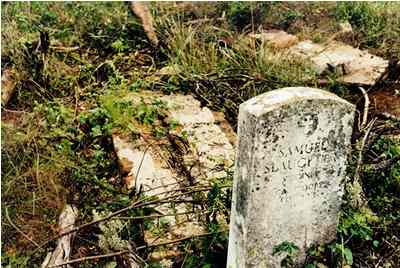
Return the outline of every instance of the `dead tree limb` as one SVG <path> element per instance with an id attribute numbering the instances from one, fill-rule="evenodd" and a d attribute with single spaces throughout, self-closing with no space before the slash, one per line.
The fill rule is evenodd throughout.
<path id="1" fill-rule="evenodd" d="M 126 207 L 112 213 L 104 217 L 81 225 L 73 228 L 69 230 L 51 238 L 40 245 L 36 245 L 40 248 L 42 248 L 49 243 L 54 240 L 74 232 L 77 232 L 88 227 L 104 221 L 106 221 L 114 217 L 132 209 L 143 207 L 150 205 L 156 204 L 163 201 L 172 199 L 197 192 L 208 191 L 212 189 L 212 187 L 205 187 L 201 188 L 192 190 L 169 196 L 155 200 L 144 202 L 154 197 L 152 196 L 146 197 L 142 199 L 138 200 L 134 202 L 130 205 Z M 229 185 L 225 186 L 220 187 L 222 188 L 232 187 Z M 173 191 L 167 191 L 168 193 Z M 159 195 L 164 194 L 163 192 Z"/>
<path id="2" fill-rule="evenodd" d="M 155 32 L 153 25 L 153 18 L 148 7 L 148 3 L 144 2 L 142 2 L 132 1 L 130 5 L 131 9 L 134 13 L 135 15 L 139 17 L 142 23 L 144 31 L 145 31 L 147 36 L 150 41 L 154 46 L 158 46 L 159 41 Z"/>
<path id="3" fill-rule="evenodd" d="M 38 247 L 40 247 L 40 245 L 33 240 L 27 235 L 22 231 L 14 224 L 9 216 L 8 212 L 8 208 L 6 206 L 5 211 L 5 215 L 10 225 L 19 233 L 25 238 L 33 244 Z"/>
<path id="4" fill-rule="evenodd" d="M 75 259 L 56 265 L 54 265 L 47 268 L 54 268 L 59 267 L 70 264 L 82 262 L 92 260 L 97 260 L 101 258 L 106 258 L 118 256 L 128 254 L 132 251 L 129 250 L 122 250 L 124 251 L 120 251 L 112 253 L 101 255 L 89 256 Z M 145 246 L 140 246 L 135 249 L 137 250 L 152 248 L 182 242 L 188 240 L 211 235 L 222 233 L 228 231 L 226 230 L 220 230 L 222 231 L 214 232 L 210 232 L 198 235 L 195 235 L 182 238 L 165 242 L 153 244 Z"/>
<path id="5" fill-rule="evenodd" d="M 366 198 L 364 192 L 363 193 L 362 183 L 360 178 L 360 174 L 361 168 L 363 164 L 363 157 L 364 149 L 368 139 L 370 131 L 374 125 L 376 118 L 372 119 L 365 129 L 365 133 L 362 139 L 360 144 L 357 162 L 355 171 L 353 181 L 351 188 L 352 198 L 352 206 L 358 208 L 364 206 L 366 202 Z"/>
<path id="6" fill-rule="evenodd" d="M 364 97 L 364 103 L 363 118 L 360 126 L 360 130 L 363 130 L 365 127 L 367 123 L 368 115 L 369 108 L 370 102 L 368 95 L 364 88 L 360 87 L 359 88 L 362 93 Z"/>

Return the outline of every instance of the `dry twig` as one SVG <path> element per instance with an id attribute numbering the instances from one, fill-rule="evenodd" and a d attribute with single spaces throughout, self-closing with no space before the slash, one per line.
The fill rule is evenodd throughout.
<path id="1" fill-rule="evenodd" d="M 364 205 L 365 203 L 365 197 L 362 188 L 362 184 L 360 178 L 360 171 L 363 164 L 363 154 L 365 145 L 367 142 L 369 135 L 370 132 L 376 120 L 376 118 L 372 119 L 365 129 L 365 133 L 361 141 L 361 145 L 360 145 L 357 163 L 353 180 L 352 188 L 353 198 L 352 197 L 354 207 L 360 207 Z"/>
<path id="2" fill-rule="evenodd" d="M 363 117 L 362 122 L 360 126 L 360 130 L 363 130 L 365 127 L 367 123 L 368 113 L 369 109 L 369 105 L 370 103 L 368 95 L 364 88 L 360 87 L 359 88 L 363 95 L 365 100 L 364 104 Z"/>
<path id="3" fill-rule="evenodd" d="M 112 253 L 102 255 L 90 256 L 74 259 L 60 264 L 48 267 L 48 268 L 52 268 L 59 267 L 70 264 L 77 263 L 85 261 L 93 260 L 97 260 L 101 258 L 107 258 L 127 254 L 132 252 L 129 250 L 122 250 L 124 251 L 120 251 Z M 207 236 L 224 232 L 228 231 L 226 230 L 222 230 L 218 232 L 210 232 L 198 235 L 195 235 L 186 237 L 179 239 L 174 240 L 160 243 L 150 245 L 137 247 L 136 250 L 146 249 L 151 248 L 162 246 L 170 244 L 173 244 L 188 240 L 197 238 Z"/>
<path id="4" fill-rule="evenodd" d="M 5 215 L 10 225 L 19 233 L 25 238 L 37 247 L 39 247 L 40 248 L 41 246 L 33 240 L 27 235 L 23 232 L 14 224 L 9 216 L 8 209 L 8 207 L 6 207 L 5 210 Z"/>
<path id="5" fill-rule="evenodd" d="M 144 202 L 149 199 L 153 198 L 153 196 L 146 197 L 140 200 L 135 201 L 130 205 L 126 207 L 112 213 L 102 218 L 83 224 L 79 226 L 75 227 L 68 231 L 60 234 L 51 238 L 40 245 L 38 245 L 38 248 L 42 248 L 49 243 L 54 240 L 74 232 L 77 232 L 88 227 L 101 222 L 106 221 L 131 209 L 143 207 L 159 203 L 169 199 L 172 199 L 186 195 L 198 192 L 207 191 L 212 189 L 212 187 L 207 187 L 193 190 L 169 196 L 155 200 Z M 159 195 L 175 191 L 177 190 L 173 190 L 171 191 L 167 191 L 163 193 Z M 226 188 L 231 186 L 229 185 L 227 186 L 223 186 L 220 188 Z"/>

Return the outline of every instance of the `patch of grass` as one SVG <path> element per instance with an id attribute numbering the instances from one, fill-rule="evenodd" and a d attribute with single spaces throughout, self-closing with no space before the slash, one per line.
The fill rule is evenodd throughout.
<path id="1" fill-rule="evenodd" d="M 355 32 L 359 43 L 362 48 L 380 48 L 375 51 L 382 55 L 400 58 L 400 48 L 398 44 L 400 43 L 400 17 L 398 16 L 400 13 L 400 3 L 383 3 L 361 2 L 341 2 L 343 3 L 338 3 L 335 12 L 336 16 L 339 21 L 349 21 Z"/>
<path id="2" fill-rule="evenodd" d="M 376 166 L 376 160 L 379 159 L 380 163 L 398 158 L 400 154 L 400 140 L 394 136 L 384 136 L 380 137 L 373 134 L 374 137 L 369 145 L 369 149 L 364 156 L 364 163 L 361 174 L 363 185 L 363 189 L 368 201 L 368 207 L 364 207 L 357 209 L 351 207 L 347 196 L 341 211 L 339 223 L 337 227 L 337 239 L 330 244 L 315 246 L 310 250 L 308 261 L 309 267 L 318 267 L 317 264 L 319 263 L 331 266 L 356 265 L 367 265 L 376 266 L 378 262 L 388 266 L 396 266 L 398 263 L 398 257 L 394 253 L 400 246 L 398 238 L 400 216 L 398 208 L 400 204 L 399 194 L 400 192 L 400 161 L 392 162 L 389 166 L 381 165 Z M 395 125 L 385 125 L 389 131 L 399 127 Z M 376 256 L 373 258 L 368 256 Z"/>
<path id="3" fill-rule="evenodd" d="M 254 25 L 260 24 L 265 16 L 268 14 L 269 7 L 272 3 L 264 2 L 243 2 L 237 1 L 239 2 L 226 3 L 222 3 L 217 6 L 217 8 L 226 12 L 226 17 L 228 18 L 230 25 L 232 25 L 234 29 L 239 30 L 251 30 L 251 26 Z"/>
<path id="4" fill-rule="evenodd" d="M 109 183 L 108 178 L 118 177 L 118 171 L 112 145 L 108 115 L 100 109 L 82 113 L 77 120 L 72 109 L 61 102 L 53 102 L 46 105 L 36 104 L 33 112 L 25 116 L 23 122 L 17 127 L 12 125 L 2 124 L 2 131 L 3 140 L 2 149 L 2 205 L 8 208 L 11 220 L 36 242 L 41 243 L 49 237 L 55 235 L 58 215 L 66 202 L 79 206 L 83 220 L 91 212 L 91 208 L 100 206 L 119 192 L 115 190 L 113 185 Z M 2 233 L 5 238 L 2 249 L 10 256 L 15 247 L 20 252 L 27 254 L 36 247 L 28 241 L 7 222 L 3 222 Z M 5 220 L 4 210 L 1 211 Z"/>
<path id="5" fill-rule="evenodd" d="M 3 22 L 2 35 L 3 40 L 7 40 L 2 47 L 2 67 L 15 69 L 18 76 L 16 94 L 9 105 L 20 108 L 32 107 L 32 99 L 43 103 L 61 97 L 77 97 L 79 92 L 88 88 L 91 81 L 84 80 L 81 75 L 86 66 L 94 64 L 95 68 L 99 65 L 99 56 L 103 59 L 122 52 L 131 53 L 148 46 L 146 36 L 136 17 L 132 14 L 128 6 L 121 2 L 92 4 L 88 3 L 2 3 L 2 18 Z M 44 46 L 40 39 L 41 32 L 49 35 L 49 46 Z M 78 51 L 68 52 L 68 48 L 74 48 L 79 47 Z"/>
<path id="6" fill-rule="evenodd" d="M 194 94 L 211 108 L 225 112 L 230 122 L 235 126 L 238 109 L 238 104 L 243 102 L 252 97 L 271 90 L 289 86 L 295 86 L 314 85 L 316 76 L 312 68 L 304 61 L 296 60 L 289 56 L 272 50 L 264 46 L 257 46 L 245 35 L 236 34 L 229 31 L 222 31 L 206 25 L 196 28 L 178 21 L 168 21 L 169 29 L 165 34 L 168 46 L 167 54 L 169 58 L 168 66 L 179 66 L 175 80 L 176 87 Z M 220 39 L 229 40 L 222 45 Z"/>

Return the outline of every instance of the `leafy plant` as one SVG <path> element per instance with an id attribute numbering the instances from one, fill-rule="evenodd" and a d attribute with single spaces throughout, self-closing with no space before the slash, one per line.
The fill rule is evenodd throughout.
<path id="1" fill-rule="evenodd" d="M 124 51 L 128 48 L 130 47 L 126 44 L 125 44 L 123 40 L 119 39 L 115 41 L 111 44 L 111 46 L 116 52 L 120 53 Z"/>
<path id="2" fill-rule="evenodd" d="M 330 246 L 331 251 L 334 255 L 337 258 L 344 261 L 346 263 L 344 264 L 352 265 L 353 263 L 353 255 L 351 249 L 344 246 L 343 243 L 339 244 L 340 243 L 334 243 L 334 244 Z"/>
<path id="3" fill-rule="evenodd" d="M 344 237 L 349 237 L 349 236 L 363 240 L 367 240 L 367 241 L 371 240 L 372 233 L 372 229 L 369 222 L 373 216 L 368 215 L 367 213 L 363 213 L 358 211 L 353 211 L 349 209 L 349 210 L 341 212 L 345 215 L 340 218 L 340 223 L 338 226 L 338 233 Z"/>
<path id="4" fill-rule="evenodd" d="M 391 44 L 399 41 L 400 25 L 400 21 L 396 15 L 400 8 L 398 4 L 382 3 L 350 2 L 337 3 L 336 16 L 339 21 L 349 21 L 351 24 L 359 34 L 358 38 L 362 46 L 378 48 L 376 47 L 382 47 L 386 50 L 396 51 L 398 56 L 399 51 L 395 46 L 392 50 L 390 47 L 384 47 L 383 41 Z"/>
<path id="5" fill-rule="evenodd" d="M 281 266 L 284 267 L 290 267 L 295 264 L 294 263 L 294 259 L 299 248 L 293 243 L 291 242 L 285 241 L 273 247 L 273 251 L 272 255 L 280 255 L 286 252 L 286 256 L 281 260 Z"/>
<path id="6" fill-rule="evenodd" d="M 136 117 L 141 123 L 146 124 L 153 124 L 157 118 L 161 115 L 163 106 L 164 106 L 162 101 L 158 100 L 154 100 L 150 105 L 145 104 L 143 99 L 142 99 L 140 104 L 137 106 L 137 110 Z"/>

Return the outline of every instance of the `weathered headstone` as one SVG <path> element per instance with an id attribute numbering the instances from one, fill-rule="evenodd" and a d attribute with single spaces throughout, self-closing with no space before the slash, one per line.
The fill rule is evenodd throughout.
<path id="1" fill-rule="evenodd" d="M 251 99 L 240 106 L 238 129 L 239 141 L 236 161 L 230 229 L 227 267 L 237 268 L 250 267 L 280 267 L 281 256 L 272 256 L 274 246 L 286 241 L 294 243 L 299 249 L 296 263 L 304 261 L 306 250 L 313 244 L 327 242 L 335 238 L 336 228 L 343 190 L 342 183 L 345 177 L 346 160 L 350 144 L 355 107 L 351 104 L 333 94 L 318 89 L 298 87 L 296 88 L 286 88 L 266 93 Z"/>

